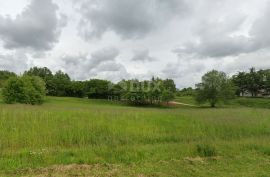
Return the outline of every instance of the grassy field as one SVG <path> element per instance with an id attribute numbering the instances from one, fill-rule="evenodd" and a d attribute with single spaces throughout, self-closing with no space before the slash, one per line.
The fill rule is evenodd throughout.
<path id="1" fill-rule="evenodd" d="M 241 97 L 234 99 L 225 104 L 223 103 L 218 103 L 217 106 L 220 107 L 224 107 L 228 108 L 229 107 L 233 108 L 240 107 L 260 108 L 270 108 L 270 98 L 254 98 Z M 185 96 L 181 97 L 176 97 L 175 100 L 177 102 L 194 105 L 198 105 L 193 97 L 189 96 Z M 201 107 L 209 107 L 209 104 L 205 103 L 206 104 L 201 105 Z"/>
<path id="2" fill-rule="evenodd" d="M 124 176 L 179 176 L 184 177 L 197 176 L 234 176 L 267 177 L 270 173 L 270 109 L 245 107 L 236 100 L 231 107 L 214 109 L 181 107 L 167 108 L 135 108 L 104 101 L 69 98 L 55 98 L 49 97 L 44 105 L 40 106 L 16 105 L 6 105 L 0 102 L 0 172 L 2 176 Z M 192 99 L 186 97 L 190 104 Z"/>

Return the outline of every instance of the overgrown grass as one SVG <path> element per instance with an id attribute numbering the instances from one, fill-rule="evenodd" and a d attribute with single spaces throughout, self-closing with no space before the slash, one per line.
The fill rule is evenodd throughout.
<path id="1" fill-rule="evenodd" d="M 242 107 L 259 108 L 270 108 L 270 98 L 258 98 L 242 97 L 238 97 L 234 99 L 229 101 L 226 103 L 217 103 L 217 107 L 231 107 L 233 108 L 238 107 Z M 194 97 L 188 96 L 184 96 L 186 97 L 177 97 L 176 96 L 175 101 L 187 104 L 195 105 L 199 105 L 198 104 L 195 100 Z M 205 103 L 206 104 L 201 105 L 201 107 L 209 107 L 209 104 Z"/>
<path id="2" fill-rule="evenodd" d="M 136 108 L 105 101 L 68 98 L 57 98 L 49 97 L 44 105 L 40 106 L 18 105 L 8 105 L 0 104 L 0 170 L 3 175 L 18 175 L 32 173 L 23 170 L 29 168 L 33 169 L 55 165 L 81 164 L 100 165 L 95 175 L 105 176 L 101 171 L 116 170 L 115 176 L 136 176 L 140 175 L 149 176 L 266 176 L 270 174 L 270 155 L 270 109 L 236 108 L 205 109 L 184 107 L 170 109 L 148 108 Z M 197 161 L 197 156 L 202 159 Z M 213 159 L 208 157 L 218 157 Z"/>

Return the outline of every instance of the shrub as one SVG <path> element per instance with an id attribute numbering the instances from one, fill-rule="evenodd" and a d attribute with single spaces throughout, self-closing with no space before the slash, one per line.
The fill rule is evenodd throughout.
<path id="1" fill-rule="evenodd" d="M 42 104 L 44 100 L 45 94 L 45 85 L 44 81 L 40 78 L 35 76 L 26 76 L 22 77 L 13 77 L 8 80 L 4 86 L 3 91 L 2 89 L 2 94 L 4 102 L 9 104 L 16 103 L 32 104 L 33 105 L 38 104 Z"/>

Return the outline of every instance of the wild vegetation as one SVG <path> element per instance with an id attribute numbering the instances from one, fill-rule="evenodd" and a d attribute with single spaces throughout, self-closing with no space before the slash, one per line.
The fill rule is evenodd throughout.
<path id="1" fill-rule="evenodd" d="M 13 81 L 19 79 L 22 85 L 30 85 L 23 78 L 38 77 L 42 79 L 45 83 L 47 96 L 70 97 L 76 97 L 80 98 L 87 97 L 90 99 L 109 99 L 113 100 L 124 101 L 130 104 L 138 105 L 155 104 L 159 104 L 162 102 L 168 102 L 174 99 L 175 94 L 176 90 L 176 86 L 173 80 L 169 79 L 164 80 L 157 78 L 152 78 L 151 80 L 139 81 L 135 79 L 133 80 L 123 80 L 120 82 L 115 84 L 109 81 L 105 80 L 93 79 L 86 81 L 72 81 L 69 75 L 61 71 L 57 71 L 54 75 L 48 68 L 42 68 L 34 67 L 29 70 L 24 72 L 23 76 L 21 80 L 15 75 L 6 72 L 0 73 L 3 82 L 8 82 L 8 86 L 5 87 L 5 92 L 2 93 L 7 93 L 7 89 L 12 94 L 16 88 L 11 89 L 10 86 Z M 7 98 L 10 94 L 4 94 L 4 101 L 7 103 L 14 103 L 14 102 L 35 104 L 36 101 L 20 101 L 22 98 L 19 100 L 14 100 L 15 94 L 10 100 Z M 18 93 L 22 94 L 27 92 L 19 92 Z M 23 95 L 26 97 L 31 97 L 27 95 Z M 6 86 L 3 83 L 2 87 Z M 41 104 L 41 101 L 36 102 Z M 42 90 L 44 88 L 39 88 Z"/>
<path id="2" fill-rule="evenodd" d="M 257 98 L 237 97 L 229 99 L 238 94 L 238 88 L 234 81 L 235 77 L 230 78 L 221 72 L 212 71 L 204 75 L 201 82 L 196 89 L 189 88 L 177 91 L 173 80 L 154 78 L 148 81 L 133 80 L 120 82 L 115 84 L 104 80 L 72 81 L 68 75 L 60 71 L 53 75 L 48 69 L 33 68 L 22 76 L 9 75 L 1 78 L 5 78 L 0 101 L 0 176 L 122 176 L 248 176 L 252 177 L 267 176 L 270 172 L 269 168 L 270 144 L 270 101 L 266 98 Z M 131 105 L 157 104 L 171 100 L 182 103 L 183 105 L 170 104 L 166 106 L 155 107 L 147 106 L 135 107 Z M 188 106 L 192 105 L 198 105 L 198 95 L 203 97 L 201 106 Z M 215 105 L 218 109 L 212 109 L 208 106 L 208 102 Z M 4 104 L 4 102 L 17 103 L 15 104 Z M 32 105 L 43 102 L 43 105 Z M 54 95 L 44 97 L 46 88 L 46 95 Z M 120 98 L 124 102 L 118 102 Z"/>
<path id="3" fill-rule="evenodd" d="M 255 97 L 259 96 L 270 95 L 270 71 L 269 69 L 265 70 L 261 70 L 257 71 L 256 70 L 255 68 L 251 68 L 249 72 L 240 72 L 232 77 L 232 81 L 234 82 L 237 87 L 237 95 L 242 96 L 243 96 L 246 94 L 250 94 L 250 96 Z"/>
<path id="4" fill-rule="evenodd" d="M 42 104 L 44 100 L 45 94 L 45 85 L 44 81 L 40 78 L 35 76 L 28 76 L 18 77 L 14 76 L 16 77 L 12 77 L 6 81 L 2 90 L 3 100 L 5 103 L 9 103 L 9 104 L 14 103 L 18 103 L 33 104 L 31 105 L 38 104 Z"/>
<path id="5" fill-rule="evenodd" d="M 92 100 L 76 98 L 66 98 L 48 97 L 42 106 L 17 105 L 10 105 L 0 104 L 0 146 L 1 150 L 0 169 L 3 176 L 23 175 L 42 176 L 75 176 L 81 174 L 92 176 L 226 176 L 266 176 L 270 173 L 269 168 L 270 140 L 269 142 L 270 109 L 254 109 L 232 103 L 232 108 L 207 109 L 184 107 L 178 107 L 162 109 L 156 108 L 128 107 L 118 103 L 99 100 Z M 256 98 L 251 100 L 256 102 Z M 78 164 L 69 166 L 71 164 Z"/>

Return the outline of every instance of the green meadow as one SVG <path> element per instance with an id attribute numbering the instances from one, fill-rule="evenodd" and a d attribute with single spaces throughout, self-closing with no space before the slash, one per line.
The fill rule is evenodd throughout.
<path id="1" fill-rule="evenodd" d="M 98 100 L 47 97 L 45 104 L 41 106 L 19 105 L 21 104 L 7 105 L 0 102 L 0 176 L 130 176 L 169 176 L 193 177 L 204 176 L 234 176 L 267 177 L 270 173 L 270 112 L 268 99 L 237 99 L 228 106 L 221 106 L 215 109 L 182 106 L 154 108 L 131 107 L 117 103 Z M 194 103 L 191 98 L 183 97 L 176 100 L 190 104 Z"/>

